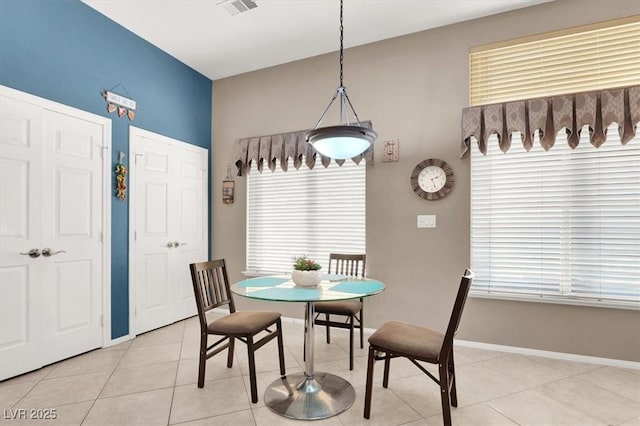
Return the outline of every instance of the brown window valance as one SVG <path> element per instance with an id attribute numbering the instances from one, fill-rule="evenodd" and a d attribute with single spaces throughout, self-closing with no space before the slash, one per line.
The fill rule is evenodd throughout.
<path id="1" fill-rule="evenodd" d="M 237 168 L 237 175 L 241 176 L 250 171 L 252 163 L 256 162 L 258 171 L 262 172 L 265 165 L 273 172 L 276 167 L 276 160 L 279 160 L 281 169 L 287 172 L 289 158 L 293 159 L 293 165 L 297 170 L 303 163 L 312 170 L 316 162 L 317 151 L 306 140 L 305 135 L 308 130 L 280 134 L 240 139 L 235 143 L 233 160 Z M 358 165 L 362 159 L 366 159 L 369 164 L 373 164 L 373 143 L 364 153 L 351 159 Z M 331 158 L 320 155 L 322 164 L 325 168 L 332 162 Z M 361 122 L 362 127 L 372 128 L 371 121 Z M 342 165 L 345 160 L 335 160 L 337 164 Z"/>
<path id="2" fill-rule="evenodd" d="M 574 149 L 578 144 L 583 126 L 589 126 L 590 140 L 595 147 L 599 147 L 607 139 L 607 128 L 613 123 L 617 123 L 622 144 L 625 144 L 635 136 L 637 126 L 640 121 L 640 86 L 629 87 L 566 95 L 510 102 L 465 108 L 462 112 L 462 129 L 461 156 L 470 148 L 472 137 L 476 140 L 480 151 L 485 155 L 487 150 L 487 142 L 492 134 L 496 134 L 500 149 L 504 152 L 509 151 L 514 133 L 518 133 L 526 151 L 532 149 L 535 132 L 539 132 L 541 146 L 547 151 L 554 145 L 557 133 L 562 129 L 566 129 L 569 145 Z"/>

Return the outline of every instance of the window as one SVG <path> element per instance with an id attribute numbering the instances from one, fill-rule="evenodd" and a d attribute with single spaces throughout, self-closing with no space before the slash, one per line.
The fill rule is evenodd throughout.
<path id="1" fill-rule="evenodd" d="M 247 271 L 251 273 L 290 272 L 294 256 L 307 255 L 327 269 L 329 252 L 365 253 L 365 188 L 366 166 L 363 162 L 358 165 L 348 160 L 341 167 L 333 162 L 325 169 L 318 161 L 312 171 L 303 166 L 296 170 L 290 162 L 288 172 L 283 172 L 278 165 L 273 173 L 267 170 L 261 174 L 254 170 L 247 176 Z"/>
<path id="2" fill-rule="evenodd" d="M 495 45 L 473 49 L 470 55 L 470 95 L 471 105 L 485 104 L 570 93 L 636 85 L 640 84 L 640 17 L 633 18 L 524 39 L 509 42 L 504 45 Z"/>
<path id="3" fill-rule="evenodd" d="M 471 149 L 471 263 L 476 275 L 471 294 L 522 299 L 613 306 L 640 307 L 640 132 L 624 146 L 619 142 L 617 125 L 612 125 L 605 143 L 597 149 L 588 141 L 588 129 L 583 129 L 580 143 L 574 151 L 568 145 L 563 131 L 558 134 L 556 143 L 548 152 L 541 149 L 537 136 L 532 150 L 527 153 L 515 137 L 510 150 L 505 154 L 500 151 L 495 135 L 489 140 L 487 155 L 483 156 L 477 149 Z M 472 104 L 490 103 L 611 87 L 640 84 L 640 22 L 625 24 L 561 36 L 472 53 L 471 64 L 471 80 Z M 595 42 L 597 50 L 588 50 L 589 62 L 578 59 L 587 39 Z M 543 48 L 537 56 L 530 52 L 533 43 L 539 46 L 553 46 L 553 52 L 565 52 L 560 56 Z M 484 55 L 481 68 L 474 68 L 474 54 Z M 513 64 L 523 58 L 528 58 L 519 67 Z M 599 63 L 587 72 L 575 72 Z M 602 63 L 612 64 L 603 73 Z M 501 64 L 511 63 L 509 72 Z M 538 72 L 532 68 L 545 63 Z M 622 66 L 614 66 L 614 56 Z"/>
<path id="4" fill-rule="evenodd" d="M 610 135 L 618 129 L 609 129 L 609 140 L 598 149 L 591 146 L 584 132 L 580 143 L 574 151 L 560 136 L 553 148 L 546 153 L 537 143 L 530 152 L 515 144 L 506 155 L 501 152 L 495 140 L 489 142 L 486 157 L 472 149 L 471 203 L 472 207 L 471 238 L 472 268 L 476 274 L 473 291 L 488 294 L 533 295 L 537 297 L 552 299 L 560 297 L 577 300 L 627 302 L 638 301 L 640 294 L 640 136 L 636 137 L 624 147 Z"/>

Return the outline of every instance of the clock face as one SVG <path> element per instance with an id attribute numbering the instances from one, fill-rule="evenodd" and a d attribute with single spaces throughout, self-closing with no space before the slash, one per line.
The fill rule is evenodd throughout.
<path id="1" fill-rule="evenodd" d="M 418 176 L 418 184 L 422 190 L 428 193 L 436 193 L 444 187 L 446 183 L 446 175 L 443 169 L 438 166 L 432 165 L 433 166 L 428 166 L 421 171 Z"/>
<path id="2" fill-rule="evenodd" d="M 437 159 L 427 159 L 418 164 L 414 169 L 411 176 L 411 186 L 415 193 L 422 198 L 429 200 L 436 200 L 445 197 L 451 190 L 453 186 L 454 178 L 453 170 L 445 161 Z"/>

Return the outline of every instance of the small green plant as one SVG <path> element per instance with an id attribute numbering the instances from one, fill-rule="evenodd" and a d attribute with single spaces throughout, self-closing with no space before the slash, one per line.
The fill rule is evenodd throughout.
<path id="1" fill-rule="evenodd" d="M 305 255 L 303 256 L 295 257 L 293 266 L 295 270 L 306 271 L 319 270 L 321 269 L 321 265 L 310 259 Z"/>

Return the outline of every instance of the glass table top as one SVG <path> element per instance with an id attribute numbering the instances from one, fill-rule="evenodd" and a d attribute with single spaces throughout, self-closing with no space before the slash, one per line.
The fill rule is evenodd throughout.
<path id="1" fill-rule="evenodd" d="M 241 281 L 232 285 L 230 290 L 235 294 L 250 298 L 275 301 L 300 302 L 332 301 L 354 299 L 381 293 L 385 287 L 382 282 L 371 279 L 365 279 L 333 274 L 325 274 L 320 284 L 316 287 L 302 287 L 294 284 L 289 275 L 278 275 L 252 278 Z"/>

